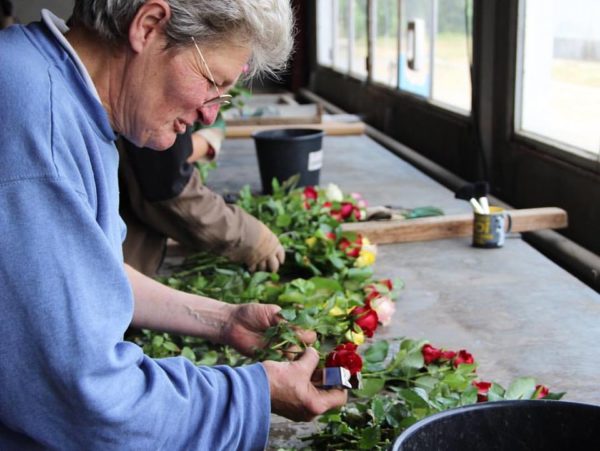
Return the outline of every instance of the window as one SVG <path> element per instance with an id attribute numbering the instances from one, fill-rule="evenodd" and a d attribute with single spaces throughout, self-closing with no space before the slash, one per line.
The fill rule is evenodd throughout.
<path id="1" fill-rule="evenodd" d="M 470 51 L 470 34 L 472 18 L 472 0 L 372 0 L 370 9 L 368 0 L 318 0 L 319 52 L 319 63 L 328 66 L 332 64 L 334 69 L 344 73 L 349 73 L 360 79 L 365 79 L 370 75 L 372 80 L 425 98 L 452 109 L 468 113 L 471 108 Z M 327 35 L 323 24 L 333 23 L 333 34 Z M 372 56 L 371 74 L 367 73 L 367 58 Z M 333 48 L 333 57 L 327 57 L 326 48 Z M 369 14 L 371 15 L 372 30 L 368 30 Z M 368 55 L 371 44 L 372 54 Z"/>
<path id="2" fill-rule="evenodd" d="M 391 87 L 397 87 L 398 77 L 398 0 L 376 0 L 374 5 L 375 25 L 375 29 L 373 33 L 375 37 L 375 42 L 373 58 L 373 79 L 378 82 L 382 83 Z"/>
<path id="3" fill-rule="evenodd" d="M 333 0 L 334 10 L 334 50 L 333 63 L 334 67 L 344 73 L 348 72 L 350 68 L 350 10 L 351 0 Z M 321 2 L 328 0 L 320 0 Z"/>
<path id="4" fill-rule="evenodd" d="M 350 15 L 351 15 L 352 29 L 351 73 L 363 79 L 367 77 L 367 59 L 368 55 L 367 22 L 367 0 L 352 0 Z"/>
<path id="5" fill-rule="evenodd" d="M 334 5 L 333 1 L 329 0 L 324 1 L 320 0 L 317 4 L 317 59 L 319 64 L 324 66 L 331 67 L 333 63 L 333 50 L 334 36 L 333 29 Z"/>
<path id="6" fill-rule="evenodd" d="M 600 13 L 600 1 L 594 0 L 521 0 L 519 28 L 519 63 L 517 68 L 516 129 L 519 133 L 543 140 L 566 144 L 566 147 L 593 158 L 597 158 L 600 151 L 600 30 L 597 24 Z"/>

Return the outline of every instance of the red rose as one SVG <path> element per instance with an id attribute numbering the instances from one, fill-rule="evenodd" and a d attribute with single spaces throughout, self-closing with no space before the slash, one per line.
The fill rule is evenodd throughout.
<path id="1" fill-rule="evenodd" d="M 488 382 L 480 381 L 478 382 L 474 381 L 473 380 L 472 385 L 477 388 L 477 402 L 484 402 L 488 401 L 488 392 L 492 385 L 492 383 Z"/>
<path id="2" fill-rule="evenodd" d="M 543 385 L 536 385 L 535 389 L 537 394 L 536 399 L 541 399 L 546 397 L 549 393 L 549 388 Z"/>
<path id="3" fill-rule="evenodd" d="M 366 302 L 368 303 L 364 306 L 356 307 L 351 311 L 352 316 L 354 317 L 354 321 L 362 330 L 367 337 L 372 337 L 374 333 L 378 326 L 378 322 L 379 320 L 377 312 L 371 308 L 370 303 Z"/>
<path id="4" fill-rule="evenodd" d="M 442 352 L 441 350 L 434 347 L 429 344 L 425 344 L 422 349 L 423 358 L 426 365 L 430 364 L 438 360 L 441 356 Z"/>
<path id="5" fill-rule="evenodd" d="M 392 291 L 393 289 L 393 285 L 391 279 L 383 279 L 378 282 L 379 283 L 385 285 L 388 289 L 388 290 Z"/>
<path id="6" fill-rule="evenodd" d="M 341 206 L 340 212 L 342 219 L 346 219 L 350 217 L 350 216 L 353 212 L 354 208 L 353 204 L 348 202 L 343 202 Z"/>
<path id="7" fill-rule="evenodd" d="M 337 346 L 326 358 L 326 367 L 343 367 L 349 370 L 352 375 L 361 371 L 362 367 L 362 359 L 356 352 L 357 346 L 353 343 L 348 342 Z"/>
<path id="8" fill-rule="evenodd" d="M 473 356 L 465 350 L 460 350 L 457 355 L 454 359 L 453 363 L 455 367 L 457 367 L 461 364 L 473 364 L 474 362 Z"/>
<path id="9" fill-rule="evenodd" d="M 327 232 L 325 235 L 326 238 L 330 240 L 335 241 L 336 239 L 337 238 L 335 233 L 333 232 Z"/>
<path id="10" fill-rule="evenodd" d="M 456 356 L 456 352 L 452 351 L 442 351 L 441 354 L 440 359 L 447 360 L 451 360 Z"/>
<path id="11" fill-rule="evenodd" d="M 373 289 L 373 290 L 369 292 L 365 298 L 365 300 L 369 302 L 379 297 L 381 297 L 381 295 L 377 290 Z"/>
<path id="12" fill-rule="evenodd" d="M 313 186 L 306 186 L 303 193 L 305 198 L 306 199 L 315 200 L 318 198 L 318 194 L 316 190 Z"/>
<path id="13" fill-rule="evenodd" d="M 347 255 L 354 258 L 358 258 L 362 245 L 362 237 L 358 234 L 356 239 L 353 243 L 348 239 L 346 237 L 342 237 L 339 242 L 338 247 L 339 245 L 340 250 L 344 251 Z"/>

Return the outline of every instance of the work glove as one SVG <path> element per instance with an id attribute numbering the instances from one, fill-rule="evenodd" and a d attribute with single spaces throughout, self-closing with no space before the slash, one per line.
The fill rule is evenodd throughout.
<path id="1" fill-rule="evenodd" d="M 260 223 L 260 233 L 258 241 L 256 245 L 249 253 L 243 261 L 251 272 L 257 271 L 264 271 L 277 272 L 285 260 L 285 251 L 276 235 L 271 232 L 264 224 Z"/>

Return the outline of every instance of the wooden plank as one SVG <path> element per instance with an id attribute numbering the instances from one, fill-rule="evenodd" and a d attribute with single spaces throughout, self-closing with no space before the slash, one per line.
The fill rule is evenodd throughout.
<path id="1" fill-rule="evenodd" d="M 294 124 L 321 123 L 323 111 L 321 104 L 308 104 L 304 105 L 270 105 L 254 107 L 245 105 L 242 109 L 234 108 L 228 110 L 223 113 L 223 117 L 227 127 L 241 125 L 267 125 Z"/>
<path id="2" fill-rule="evenodd" d="M 404 220 L 380 221 L 371 221 L 343 224 L 343 230 L 360 233 L 369 238 L 372 243 L 379 244 L 421 241 L 425 241 L 466 236 L 471 236 L 473 232 L 473 214 L 460 214 Z M 546 207 L 544 208 L 537 208 L 513 210 L 506 210 L 510 215 L 512 222 L 511 232 L 522 232 L 545 229 L 553 229 L 564 228 L 568 226 L 568 218 L 565 210 L 554 207 Z"/>
<path id="3" fill-rule="evenodd" d="M 298 124 L 276 125 L 248 125 L 230 126 L 226 127 L 226 138 L 248 138 L 257 131 L 286 128 L 307 128 L 324 130 L 327 135 L 335 136 L 350 135 L 360 135 L 364 133 L 365 129 L 365 125 L 363 122 L 347 123 L 325 122 L 326 123 L 314 124 Z"/>

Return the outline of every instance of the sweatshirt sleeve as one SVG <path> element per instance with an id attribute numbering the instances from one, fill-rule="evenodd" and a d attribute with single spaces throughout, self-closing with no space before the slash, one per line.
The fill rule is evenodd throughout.
<path id="1" fill-rule="evenodd" d="M 33 439 L 44 447 L 60 449 L 141 449 L 263 449 L 267 441 L 270 413 L 269 384 L 261 363 L 240 368 L 195 366 L 183 358 L 150 359 L 135 344 L 122 340 L 132 317 L 133 303 L 131 290 L 120 259 L 113 251 L 84 195 L 57 177 L 39 177 L 0 184 L 0 222 L 2 255 L 0 259 L 0 334 L 4 342 L 0 350 L 0 429 L 10 429 L 11 434 L 0 434 L 0 449 L 14 449 L 16 437 Z"/>
<path id="2" fill-rule="evenodd" d="M 123 216 L 129 220 L 132 216 L 144 227 L 173 239 L 187 247 L 194 249 L 199 249 L 227 256 L 233 260 L 246 263 L 255 258 L 256 253 L 261 255 L 272 253 L 274 249 L 260 245 L 264 236 L 270 233 L 264 224 L 237 206 L 227 204 L 221 196 L 215 193 L 203 184 L 197 171 L 192 172 L 182 190 L 168 198 L 153 200 L 147 195 L 142 178 L 148 176 L 140 173 L 142 169 L 132 162 L 129 153 L 125 152 L 122 141 L 119 145 L 121 157 L 119 172 L 119 181 L 121 188 L 121 207 Z M 136 263 L 139 259 L 128 250 L 128 242 L 125 242 L 125 259 L 137 268 Z M 127 239 L 130 243 L 136 241 L 132 235 L 136 233 L 136 229 L 132 228 Z M 149 255 L 154 253 L 147 250 L 143 254 Z"/>

